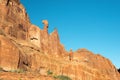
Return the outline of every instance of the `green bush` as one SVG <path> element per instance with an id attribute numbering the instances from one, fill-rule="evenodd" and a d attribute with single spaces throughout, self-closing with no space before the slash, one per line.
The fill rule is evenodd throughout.
<path id="1" fill-rule="evenodd" d="M 47 75 L 52 75 L 54 73 L 52 71 L 48 70 L 47 73 Z"/>
<path id="2" fill-rule="evenodd" d="M 56 80 L 73 80 L 69 77 L 64 75 L 60 75 L 52 74 L 54 73 L 50 70 L 47 71 L 47 75 L 53 76 L 52 77 Z"/>
<path id="3" fill-rule="evenodd" d="M 58 76 L 57 75 L 53 75 L 53 78 L 56 79 L 57 79 Z"/>
<path id="4" fill-rule="evenodd" d="M 67 76 L 63 75 L 60 75 L 56 77 L 58 80 L 73 80 Z"/>

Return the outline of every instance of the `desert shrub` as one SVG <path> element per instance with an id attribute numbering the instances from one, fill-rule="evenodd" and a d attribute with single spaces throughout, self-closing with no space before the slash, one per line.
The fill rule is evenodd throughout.
<path id="1" fill-rule="evenodd" d="M 53 75 L 53 78 L 56 79 L 57 79 L 58 76 L 57 75 Z"/>
<path id="2" fill-rule="evenodd" d="M 54 73 L 50 70 L 48 70 L 47 73 L 47 75 L 52 75 Z"/>
<path id="3" fill-rule="evenodd" d="M 55 77 L 56 79 L 61 80 L 73 80 L 67 76 L 63 75 L 58 75 L 60 76 Z"/>
<path id="4" fill-rule="evenodd" d="M 24 73 L 26 71 L 22 69 L 18 69 L 17 72 L 18 73 Z"/>
<path id="5" fill-rule="evenodd" d="M 1 68 L 0 66 L 0 72 L 4 71 L 3 70 L 2 66 Z"/>
<path id="6" fill-rule="evenodd" d="M 52 77 L 56 80 L 73 80 L 69 77 L 64 75 L 60 75 L 52 74 L 54 73 L 50 70 L 47 71 L 47 75 L 53 76 Z"/>
<path id="7" fill-rule="evenodd" d="M 22 69 L 18 69 L 16 70 L 11 70 L 10 72 L 20 73 L 24 73 L 26 71 Z"/>

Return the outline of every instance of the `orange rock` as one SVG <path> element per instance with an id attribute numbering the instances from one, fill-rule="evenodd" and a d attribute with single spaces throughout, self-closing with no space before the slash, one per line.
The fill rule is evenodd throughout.
<path id="1" fill-rule="evenodd" d="M 14 70 L 18 68 L 19 58 L 19 50 L 9 39 L 5 37 L 0 35 L 0 67 L 1 67 L 5 70 L 7 71 L 12 70 Z"/>
<path id="2" fill-rule="evenodd" d="M 26 40 L 28 39 L 28 31 L 30 24 L 30 22 L 25 10 L 25 9 L 22 4 L 19 4 L 19 0 L 1 0 L 0 3 L 0 28 L 4 29 L 5 32 L 12 37 L 17 38 L 15 39 Z"/>
<path id="3" fill-rule="evenodd" d="M 51 76 L 47 76 L 39 74 L 31 73 L 19 73 L 5 72 L 1 72 L 0 75 L 0 79 L 7 80 L 56 80 Z"/>
<path id="4" fill-rule="evenodd" d="M 73 60 L 73 52 L 71 48 L 69 54 L 69 59 L 70 61 Z"/>
<path id="5" fill-rule="evenodd" d="M 40 45 L 40 28 L 36 27 L 38 26 L 32 25 L 31 25 L 28 31 L 29 31 L 29 38 L 30 42 L 39 47 L 40 47 L 41 43 Z"/>

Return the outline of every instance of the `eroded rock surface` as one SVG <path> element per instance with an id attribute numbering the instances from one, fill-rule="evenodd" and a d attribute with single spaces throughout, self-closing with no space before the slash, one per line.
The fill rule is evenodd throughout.
<path id="1" fill-rule="evenodd" d="M 18 4 L 19 2 L 19 0 L 1 0 L 0 5 L 0 28 L 2 28 L 6 33 L 12 37 L 17 38 L 15 39 L 27 40 L 28 36 L 28 29 L 30 26 L 30 24 L 29 19 L 25 10 L 25 9 L 22 4 Z"/>
<path id="2" fill-rule="evenodd" d="M 2 69 L 6 71 L 15 70 L 18 68 L 19 60 L 19 49 L 15 46 L 16 45 L 12 43 L 9 39 L 4 36 L 1 36 L 0 34 L 0 67 L 4 68 Z"/>

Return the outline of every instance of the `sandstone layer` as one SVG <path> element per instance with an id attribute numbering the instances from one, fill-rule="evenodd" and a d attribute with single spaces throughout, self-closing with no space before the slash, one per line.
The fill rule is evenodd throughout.
<path id="1" fill-rule="evenodd" d="M 70 51 L 70 53 L 66 51 L 64 47 L 60 42 L 58 31 L 55 29 L 50 35 L 48 32 L 49 24 L 47 20 L 43 20 L 42 22 L 44 25 L 44 29 L 41 29 L 35 25 L 33 25 L 30 21 L 25 9 L 19 0 L 0 0 L 0 68 L 1 68 L 5 71 L 11 71 L 15 70 L 22 69 L 29 72 L 34 72 L 41 75 L 37 78 L 40 79 L 42 75 L 47 76 L 42 78 L 41 80 L 44 80 L 48 78 L 50 79 L 48 80 L 55 80 L 47 75 L 47 71 L 50 70 L 53 72 L 53 75 L 63 75 L 68 76 L 73 80 L 120 80 L 120 75 L 116 68 L 115 67 L 111 62 L 110 60 L 98 54 L 94 54 L 86 49 L 80 49 L 74 52 Z M 4 75 L 8 73 L 0 73 L 0 78 L 9 79 Z M 16 80 L 16 77 L 20 76 L 22 74 L 16 74 L 17 76 L 12 77 L 11 80 Z M 11 76 L 16 73 L 10 73 Z"/>

